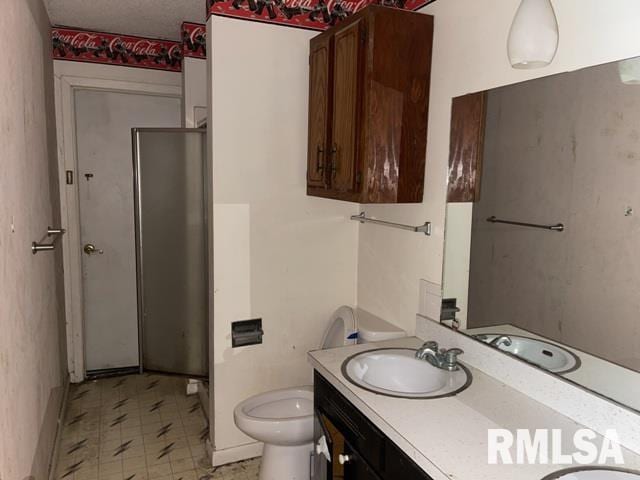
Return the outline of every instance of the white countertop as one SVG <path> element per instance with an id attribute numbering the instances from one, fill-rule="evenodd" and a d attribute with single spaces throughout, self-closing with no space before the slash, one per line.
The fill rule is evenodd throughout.
<path id="1" fill-rule="evenodd" d="M 540 480 L 547 475 L 566 467 L 550 465 L 489 465 L 487 459 L 488 446 L 487 429 L 500 428 L 514 432 L 518 429 L 562 429 L 565 446 L 562 453 L 573 453 L 572 440 L 575 431 L 584 427 L 465 363 L 472 373 L 473 381 L 469 388 L 453 397 L 420 400 L 393 398 L 366 391 L 350 383 L 340 372 L 344 360 L 357 352 L 379 348 L 417 348 L 423 343 L 416 336 L 404 339 L 325 350 L 309 352 L 310 364 L 319 372 L 435 480 Z M 623 449 L 625 468 L 640 470 L 640 456 Z M 460 358 L 464 364 L 464 355 Z M 600 445 L 600 437 L 596 443 Z"/>

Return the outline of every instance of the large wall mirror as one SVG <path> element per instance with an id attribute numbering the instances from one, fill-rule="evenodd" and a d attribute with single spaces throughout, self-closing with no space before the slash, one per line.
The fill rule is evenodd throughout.
<path id="1" fill-rule="evenodd" d="M 441 321 L 482 342 L 640 412 L 640 59 L 632 59 L 521 83 L 454 100 L 443 290 L 444 296 Z"/>

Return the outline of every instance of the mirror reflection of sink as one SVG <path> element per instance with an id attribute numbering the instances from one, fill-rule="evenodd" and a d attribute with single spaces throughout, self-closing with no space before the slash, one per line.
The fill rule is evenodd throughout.
<path id="1" fill-rule="evenodd" d="M 640 472 L 633 472 L 628 470 L 602 467 L 603 468 L 597 467 L 590 468 L 574 468 L 560 471 L 544 478 L 543 480 L 640 480 Z"/>
<path id="2" fill-rule="evenodd" d="M 571 352 L 557 345 L 536 339 L 514 335 L 508 335 L 489 333 L 491 334 L 479 334 L 474 337 L 486 343 L 490 343 L 498 337 L 505 336 L 511 340 L 511 345 L 507 345 L 507 342 L 500 342 L 497 348 L 554 373 L 566 373 L 576 370 L 581 365 L 578 357 Z"/>
<path id="3" fill-rule="evenodd" d="M 421 399 L 436 398 L 455 395 L 469 386 L 472 379 L 470 372 L 463 366 L 459 364 L 459 370 L 452 372 L 438 368 L 423 360 L 415 359 L 416 350 L 403 348 L 393 349 L 386 348 L 362 352 L 345 360 L 342 366 L 343 375 L 352 383 L 367 390 L 384 395 L 405 398 L 417 398 Z"/>

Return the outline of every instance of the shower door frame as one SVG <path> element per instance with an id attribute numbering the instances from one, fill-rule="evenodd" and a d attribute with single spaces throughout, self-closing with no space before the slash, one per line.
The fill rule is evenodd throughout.
<path id="1" fill-rule="evenodd" d="M 144 321 L 143 266 L 142 223 L 141 221 L 142 209 L 140 199 L 142 195 L 140 177 L 140 154 L 138 150 L 139 142 L 138 133 L 203 133 L 204 158 L 202 159 L 203 177 L 202 181 L 203 193 L 203 206 L 204 256 L 203 261 L 206 269 L 205 280 L 205 291 L 207 292 L 205 306 L 205 320 L 207 332 L 209 329 L 210 307 L 210 281 L 208 268 L 210 255 L 209 249 L 210 239 L 210 227 L 209 223 L 210 215 L 209 203 L 211 195 L 209 185 L 207 181 L 209 177 L 209 163 L 207 159 L 207 128 L 132 128 L 132 147 L 134 204 L 136 271 L 138 334 L 139 372 L 144 373 Z M 207 348 L 205 349 L 207 357 L 207 366 L 209 367 L 210 338 L 207 338 Z M 208 367 L 207 372 L 203 378 L 207 380 L 210 372 Z M 191 378 L 197 378 L 197 376 L 187 375 Z"/>

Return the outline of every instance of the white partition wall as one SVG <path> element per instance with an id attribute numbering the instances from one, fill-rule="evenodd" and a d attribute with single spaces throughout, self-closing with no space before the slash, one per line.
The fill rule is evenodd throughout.
<path id="1" fill-rule="evenodd" d="M 236 428 L 233 419 L 234 406 L 250 395 L 272 389 L 312 383 L 311 369 L 306 362 L 306 352 L 317 347 L 334 309 L 343 303 L 355 304 L 357 231 L 358 224 L 349 220 L 350 215 L 357 213 L 357 205 L 306 196 L 307 107 L 308 103 L 308 44 L 315 32 L 217 17 L 211 17 L 208 32 L 212 46 L 208 51 L 212 93 L 211 117 L 208 125 L 213 166 L 214 308 L 213 393 L 215 464 L 260 454 L 260 447 Z M 263 318 L 264 344 L 231 349 L 231 321 Z"/>

